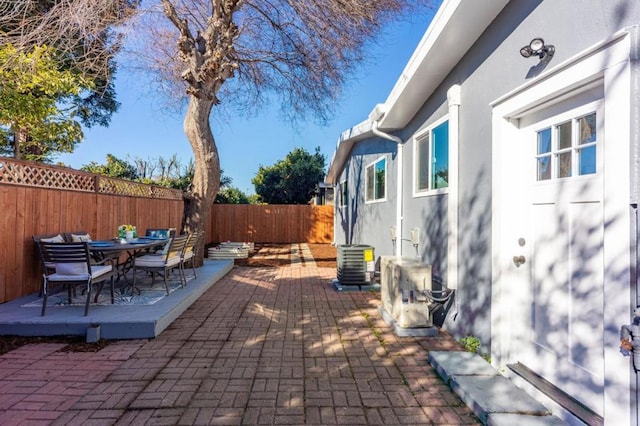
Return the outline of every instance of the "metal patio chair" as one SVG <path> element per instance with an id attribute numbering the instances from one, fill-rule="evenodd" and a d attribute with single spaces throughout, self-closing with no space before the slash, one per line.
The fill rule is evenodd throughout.
<path id="1" fill-rule="evenodd" d="M 114 269 L 110 259 L 106 259 L 98 264 L 92 259 L 87 242 L 62 243 L 58 242 L 45 242 L 40 239 L 37 244 L 45 265 L 49 264 L 54 266 L 54 270 L 49 270 L 43 274 L 43 302 L 41 316 L 45 315 L 49 290 L 49 284 L 61 284 L 67 288 L 69 304 L 71 302 L 72 292 L 77 285 L 85 285 L 86 297 L 84 316 L 88 315 L 92 291 L 92 285 L 97 283 L 101 284 L 96 295 L 96 299 L 103 287 L 105 280 L 110 279 L 111 303 L 114 304 Z"/>
<path id="2" fill-rule="evenodd" d="M 185 247 L 181 255 L 181 272 L 183 276 L 186 284 L 185 265 L 190 262 L 193 273 L 196 279 L 197 277 L 196 269 L 194 263 L 200 241 L 202 238 L 204 233 L 200 231 L 189 233 Z"/>
<path id="3" fill-rule="evenodd" d="M 55 234 L 51 234 L 33 235 L 32 238 L 40 261 L 42 276 L 44 277 L 44 275 L 55 272 L 55 265 L 45 262 L 40 249 L 39 250 L 38 244 L 40 241 L 47 242 L 65 242 L 64 236 L 60 233 Z M 39 297 L 42 297 L 43 293 L 44 285 L 44 278 L 40 286 Z"/>
<path id="4" fill-rule="evenodd" d="M 172 238 L 165 253 L 161 255 L 153 254 L 149 254 L 133 258 L 133 289 L 138 290 L 136 286 L 136 277 L 138 271 L 146 271 L 151 273 L 152 279 L 152 286 L 155 282 L 155 273 L 162 273 L 167 295 L 170 294 L 167 278 L 168 273 L 177 267 L 182 287 L 185 285 L 184 278 L 181 272 L 181 255 L 187 242 L 187 235 L 180 235 Z"/>

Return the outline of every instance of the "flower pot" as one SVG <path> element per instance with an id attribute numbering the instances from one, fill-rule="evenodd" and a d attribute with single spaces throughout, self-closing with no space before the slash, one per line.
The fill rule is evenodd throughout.
<path id="1" fill-rule="evenodd" d="M 125 233 L 125 237 L 127 240 L 132 239 L 133 239 L 133 231 L 126 231 Z"/>

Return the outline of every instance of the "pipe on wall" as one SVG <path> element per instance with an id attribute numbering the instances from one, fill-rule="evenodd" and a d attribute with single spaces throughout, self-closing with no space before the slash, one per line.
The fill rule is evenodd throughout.
<path id="1" fill-rule="evenodd" d="M 397 156 L 396 161 L 397 165 L 396 210 L 396 222 L 395 224 L 397 232 L 396 236 L 395 255 L 399 257 L 402 255 L 402 239 L 403 233 L 402 229 L 403 209 L 403 154 L 404 143 L 400 137 L 383 132 L 378 127 L 378 123 L 385 113 L 381 111 L 382 106 L 378 104 L 370 116 L 372 118 L 372 130 L 373 134 L 379 137 L 393 141 L 397 144 Z"/>

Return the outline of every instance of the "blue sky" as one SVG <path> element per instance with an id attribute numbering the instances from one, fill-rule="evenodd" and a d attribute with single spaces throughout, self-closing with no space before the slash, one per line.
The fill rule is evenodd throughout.
<path id="1" fill-rule="evenodd" d="M 293 125 L 281 119 L 279 114 L 280 105 L 274 105 L 271 110 L 265 108 L 252 117 L 244 117 L 227 114 L 229 118 L 224 124 L 212 119 L 212 127 L 224 173 L 233 179 L 233 185 L 250 195 L 255 192 L 251 180 L 255 175 L 260 165 L 269 166 L 282 159 L 294 148 L 301 147 L 312 153 L 318 145 L 329 164 L 341 132 L 366 119 L 375 104 L 384 102 L 429 24 L 432 14 L 425 16 L 416 16 L 388 27 L 370 49 L 371 57 L 351 79 L 351 83 L 345 88 L 343 98 L 337 106 L 335 117 L 324 127 L 308 121 Z M 141 83 L 140 77 L 121 69 L 117 75 L 116 86 L 121 108 L 112 118 L 110 126 L 106 128 L 98 127 L 85 130 L 85 140 L 76 147 L 74 153 L 61 155 L 57 160 L 75 169 L 93 161 L 101 164 L 105 163 L 107 153 L 132 162 L 134 158 L 151 159 L 161 156 L 167 158 L 175 154 L 185 166 L 192 157 L 191 148 L 182 130 L 183 115 L 179 113 L 169 113 L 162 109 L 162 100 L 151 96 L 147 85 Z"/>

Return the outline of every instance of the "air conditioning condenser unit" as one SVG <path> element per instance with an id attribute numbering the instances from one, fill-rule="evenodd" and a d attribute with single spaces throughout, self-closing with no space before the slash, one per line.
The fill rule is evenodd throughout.
<path id="1" fill-rule="evenodd" d="M 438 334 L 437 330 L 433 326 L 433 319 L 431 313 L 432 304 L 427 295 L 432 291 L 432 266 L 423 263 L 416 259 L 391 256 L 382 256 L 380 263 L 381 304 L 379 310 L 385 321 L 395 327 L 396 334 L 401 335 L 426 336 Z"/>

